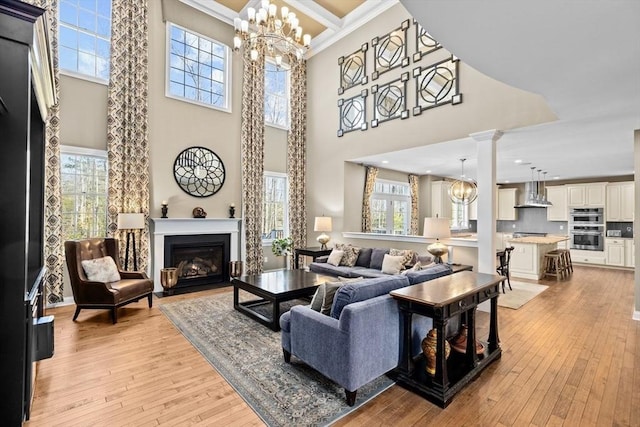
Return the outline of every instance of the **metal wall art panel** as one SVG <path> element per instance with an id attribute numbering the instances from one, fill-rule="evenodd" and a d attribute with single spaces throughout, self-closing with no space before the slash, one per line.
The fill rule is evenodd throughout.
<path id="1" fill-rule="evenodd" d="M 382 74 L 390 70 L 400 66 L 404 67 L 409 65 L 409 58 L 407 52 L 407 31 L 410 25 L 410 19 L 402 22 L 401 26 L 383 36 L 372 38 L 372 46 L 374 49 L 374 71 L 372 74 L 372 80 L 376 80 Z"/>
<path id="2" fill-rule="evenodd" d="M 413 109 L 413 115 L 415 116 L 420 114 L 425 110 L 449 103 L 454 105 L 462 102 L 462 96 L 459 92 L 458 65 L 459 60 L 453 56 L 450 58 L 425 67 L 417 67 L 413 69 L 413 76 L 415 80 L 416 90 L 416 105 Z"/>
<path id="3" fill-rule="evenodd" d="M 342 136 L 346 133 L 356 130 L 361 130 L 363 131 L 367 129 L 366 112 L 366 100 L 368 93 L 368 89 L 363 89 L 360 94 L 350 98 L 338 100 L 340 125 L 337 134 L 338 138 Z"/>
<path id="4" fill-rule="evenodd" d="M 366 52 L 368 48 L 368 44 L 364 43 L 360 49 L 345 57 L 343 56 L 338 59 L 338 63 L 340 67 L 340 86 L 338 90 L 338 94 L 343 94 L 345 90 L 361 84 L 365 85 L 368 81 L 366 66 Z"/>
<path id="5" fill-rule="evenodd" d="M 420 61 L 422 57 L 443 47 L 439 42 L 437 42 L 415 19 L 414 22 L 416 47 L 416 51 L 413 55 L 413 63 Z"/>
<path id="6" fill-rule="evenodd" d="M 409 112 L 406 107 L 406 95 L 407 83 L 410 78 L 409 73 L 407 72 L 402 74 L 399 78 L 384 85 L 374 85 L 371 89 L 372 94 L 374 94 L 374 118 L 371 123 L 372 128 L 377 127 L 380 123 L 398 118 L 405 119 L 409 117 Z"/>

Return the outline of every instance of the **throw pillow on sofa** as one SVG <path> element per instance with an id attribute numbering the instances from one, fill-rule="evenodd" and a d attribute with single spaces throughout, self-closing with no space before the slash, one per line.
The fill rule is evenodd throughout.
<path id="1" fill-rule="evenodd" d="M 393 256 L 403 256 L 403 260 L 402 262 L 403 266 L 407 266 L 415 264 L 414 263 L 414 251 L 410 250 L 404 250 L 391 248 L 388 253 Z"/>
<path id="2" fill-rule="evenodd" d="M 336 281 L 338 282 L 326 282 L 324 287 L 325 291 L 321 309 L 320 312 L 326 315 L 330 315 L 334 299 L 336 293 L 342 286 L 346 284 L 346 282 Z"/>
<path id="3" fill-rule="evenodd" d="M 311 302 L 309 306 L 311 309 L 317 312 L 321 312 L 321 310 L 325 294 L 325 283 L 321 283 L 323 284 L 320 284 L 312 298 Z"/>
<path id="4" fill-rule="evenodd" d="M 340 263 L 344 254 L 344 251 L 336 249 L 333 249 L 327 260 L 327 263 L 336 266 L 340 265 Z"/>
<path id="5" fill-rule="evenodd" d="M 385 248 L 373 248 L 372 251 L 370 264 L 369 268 L 374 269 L 381 270 L 385 254 L 389 254 L 389 249 Z"/>
<path id="6" fill-rule="evenodd" d="M 355 247 L 349 244 L 344 244 L 336 243 L 335 248 L 344 252 L 340 265 L 349 267 L 353 267 L 356 263 L 360 249 L 359 247 Z"/>
<path id="7" fill-rule="evenodd" d="M 382 265 L 381 271 L 386 274 L 399 274 L 404 268 L 403 262 L 404 260 L 404 256 L 393 256 L 385 253 Z"/>
<path id="8" fill-rule="evenodd" d="M 370 267 L 371 260 L 372 250 L 371 248 L 361 248 L 355 265 L 358 266 L 368 268 Z"/>

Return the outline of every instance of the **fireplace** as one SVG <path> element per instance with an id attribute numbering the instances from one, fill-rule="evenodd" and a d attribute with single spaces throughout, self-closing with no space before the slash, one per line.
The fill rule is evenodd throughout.
<path id="1" fill-rule="evenodd" d="M 176 288 L 211 284 L 228 281 L 229 277 L 228 267 L 230 259 L 230 234 L 200 234 L 198 235 L 180 235 L 166 236 L 164 240 L 164 267 L 172 267 L 177 268 L 178 278 Z"/>

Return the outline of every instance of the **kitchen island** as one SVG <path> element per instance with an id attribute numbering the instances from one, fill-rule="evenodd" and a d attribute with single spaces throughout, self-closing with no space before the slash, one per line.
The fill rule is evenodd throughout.
<path id="1" fill-rule="evenodd" d="M 508 239 L 509 244 L 515 248 L 511 253 L 510 268 L 510 273 L 511 277 L 539 280 L 544 276 L 544 257 L 546 253 L 556 249 L 559 242 L 569 240 L 569 236 L 550 235 L 546 236 L 534 236 L 520 237 Z"/>

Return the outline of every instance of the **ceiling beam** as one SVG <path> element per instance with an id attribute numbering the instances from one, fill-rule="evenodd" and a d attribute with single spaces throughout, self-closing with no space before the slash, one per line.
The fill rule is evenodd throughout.
<path id="1" fill-rule="evenodd" d="M 283 0 L 283 1 L 324 26 L 335 31 L 341 30 L 342 25 L 342 20 L 315 2 L 296 0 Z"/>
<path id="2" fill-rule="evenodd" d="M 233 19 L 239 15 L 235 11 L 217 2 L 209 0 L 178 0 L 181 2 L 218 19 L 230 25 L 233 25 Z"/>

